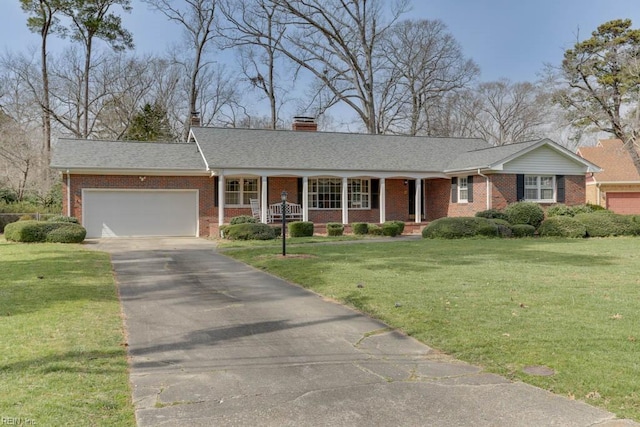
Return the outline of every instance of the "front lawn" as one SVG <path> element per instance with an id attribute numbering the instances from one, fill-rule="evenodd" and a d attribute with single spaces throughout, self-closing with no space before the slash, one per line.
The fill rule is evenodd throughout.
<path id="1" fill-rule="evenodd" d="M 57 244 L 12 244 L 0 238 L 0 372 L 0 414 L 3 424 L 51 426 L 73 425 L 78 426 L 135 426 L 134 412 L 128 380 L 128 369 L 120 308 L 108 254 L 84 250 L 81 246 Z"/>
<path id="2" fill-rule="evenodd" d="M 525 239 L 422 240 L 406 242 L 339 244 L 335 245 L 288 245 L 288 258 L 281 258 L 276 241 L 271 246 L 226 250 L 226 254 L 354 307 L 384 321 L 435 348 L 494 372 L 605 408 L 621 417 L 640 420 L 640 392 L 637 385 L 640 372 L 640 239 L 635 238 L 557 240 Z M 550 376 L 533 376 L 522 371 L 531 365 L 549 367 L 556 373 Z"/>

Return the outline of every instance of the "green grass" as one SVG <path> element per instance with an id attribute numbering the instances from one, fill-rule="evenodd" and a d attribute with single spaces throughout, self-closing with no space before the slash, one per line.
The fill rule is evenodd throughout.
<path id="1" fill-rule="evenodd" d="M 640 368 L 640 239 L 634 238 L 556 240 L 548 239 L 514 239 L 422 240 L 403 242 L 327 245 L 293 245 L 288 248 L 289 258 L 280 258 L 278 245 L 228 250 L 227 254 L 365 312 L 444 352 L 510 378 L 520 380 L 606 409 L 622 417 L 640 420 L 640 391 L 637 387 Z M 544 365 L 556 371 L 555 375 L 548 377 L 529 376 L 521 370 L 528 365 Z"/>
<path id="2" fill-rule="evenodd" d="M 128 370 L 120 306 L 107 254 L 88 251 L 77 245 L 47 244 L 11 244 L 0 238 L 0 415 L 5 420 L 20 421 L 23 425 L 58 426 L 68 425 L 79 426 L 135 426 L 134 412 L 128 380 Z"/>

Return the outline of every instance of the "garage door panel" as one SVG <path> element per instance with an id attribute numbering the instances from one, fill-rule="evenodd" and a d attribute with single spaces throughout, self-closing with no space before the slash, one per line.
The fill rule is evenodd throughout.
<path id="1" fill-rule="evenodd" d="M 607 192 L 606 196 L 607 198 L 607 209 L 620 214 L 640 214 L 640 192 Z"/>
<path id="2" fill-rule="evenodd" d="M 186 191 L 110 191 L 84 190 L 83 195 L 83 224 L 87 230 L 87 237 L 133 237 L 156 236 L 197 236 L 197 206 L 198 192 L 194 190 Z"/>

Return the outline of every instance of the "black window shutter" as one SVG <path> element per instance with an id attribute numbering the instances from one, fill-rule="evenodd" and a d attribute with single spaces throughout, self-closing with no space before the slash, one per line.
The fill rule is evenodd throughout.
<path id="1" fill-rule="evenodd" d="M 556 201 L 559 203 L 564 203 L 565 201 L 565 179 L 564 175 L 557 175 L 556 178 Z"/>
<path id="2" fill-rule="evenodd" d="M 214 207 L 219 207 L 219 200 L 218 196 L 219 192 L 218 188 L 219 188 L 220 181 L 218 176 L 215 176 L 214 179 Z"/>
<path id="3" fill-rule="evenodd" d="M 371 179 L 371 209 L 375 209 L 379 208 L 379 179 Z"/>
<path id="4" fill-rule="evenodd" d="M 453 177 L 452 179 L 451 177 L 451 202 L 453 203 L 457 203 L 457 177 Z"/>
<path id="5" fill-rule="evenodd" d="M 469 176 L 467 177 L 468 191 L 468 202 L 473 202 L 473 176 Z"/>
<path id="6" fill-rule="evenodd" d="M 297 181 L 297 202 L 298 204 L 302 204 L 303 202 L 302 197 L 303 199 L 303 178 L 298 178 Z"/>
<path id="7" fill-rule="evenodd" d="M 524 174 L 518 174 L 517 177 L 517 196 L 516 201 L 520 201 L 524 200 L 525 187 L 524 182 L 525 182 L 524 178 Z"/>

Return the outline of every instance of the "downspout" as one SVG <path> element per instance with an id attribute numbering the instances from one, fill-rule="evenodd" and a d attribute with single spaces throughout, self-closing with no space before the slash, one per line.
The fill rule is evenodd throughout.
<path id="1" fill-rule="evenodd" d="M 491 209 L 490 202 L 490 190 L 491 190 L 489 177 L 488 176 L 481 173 L 481 169 L 479 167 L 477 171 L 477 172 L 479 176 L 485 178 L 486 186 L 486 210 L 487 210 Z"/>
<path id="2" fill-rule="evenodd" d="M 597 205 L 602 206 L 601 193 L 601 183 L 596 183 L 597 195 Z"/>
<path id="3" fill-rule="evenodd" d="M 71 197 L 70 176 L 70 172 L 67 168 L 66 172 L 66 176 L 67 198 L 67 216 L 70 217 L 71 215 Z"/>

